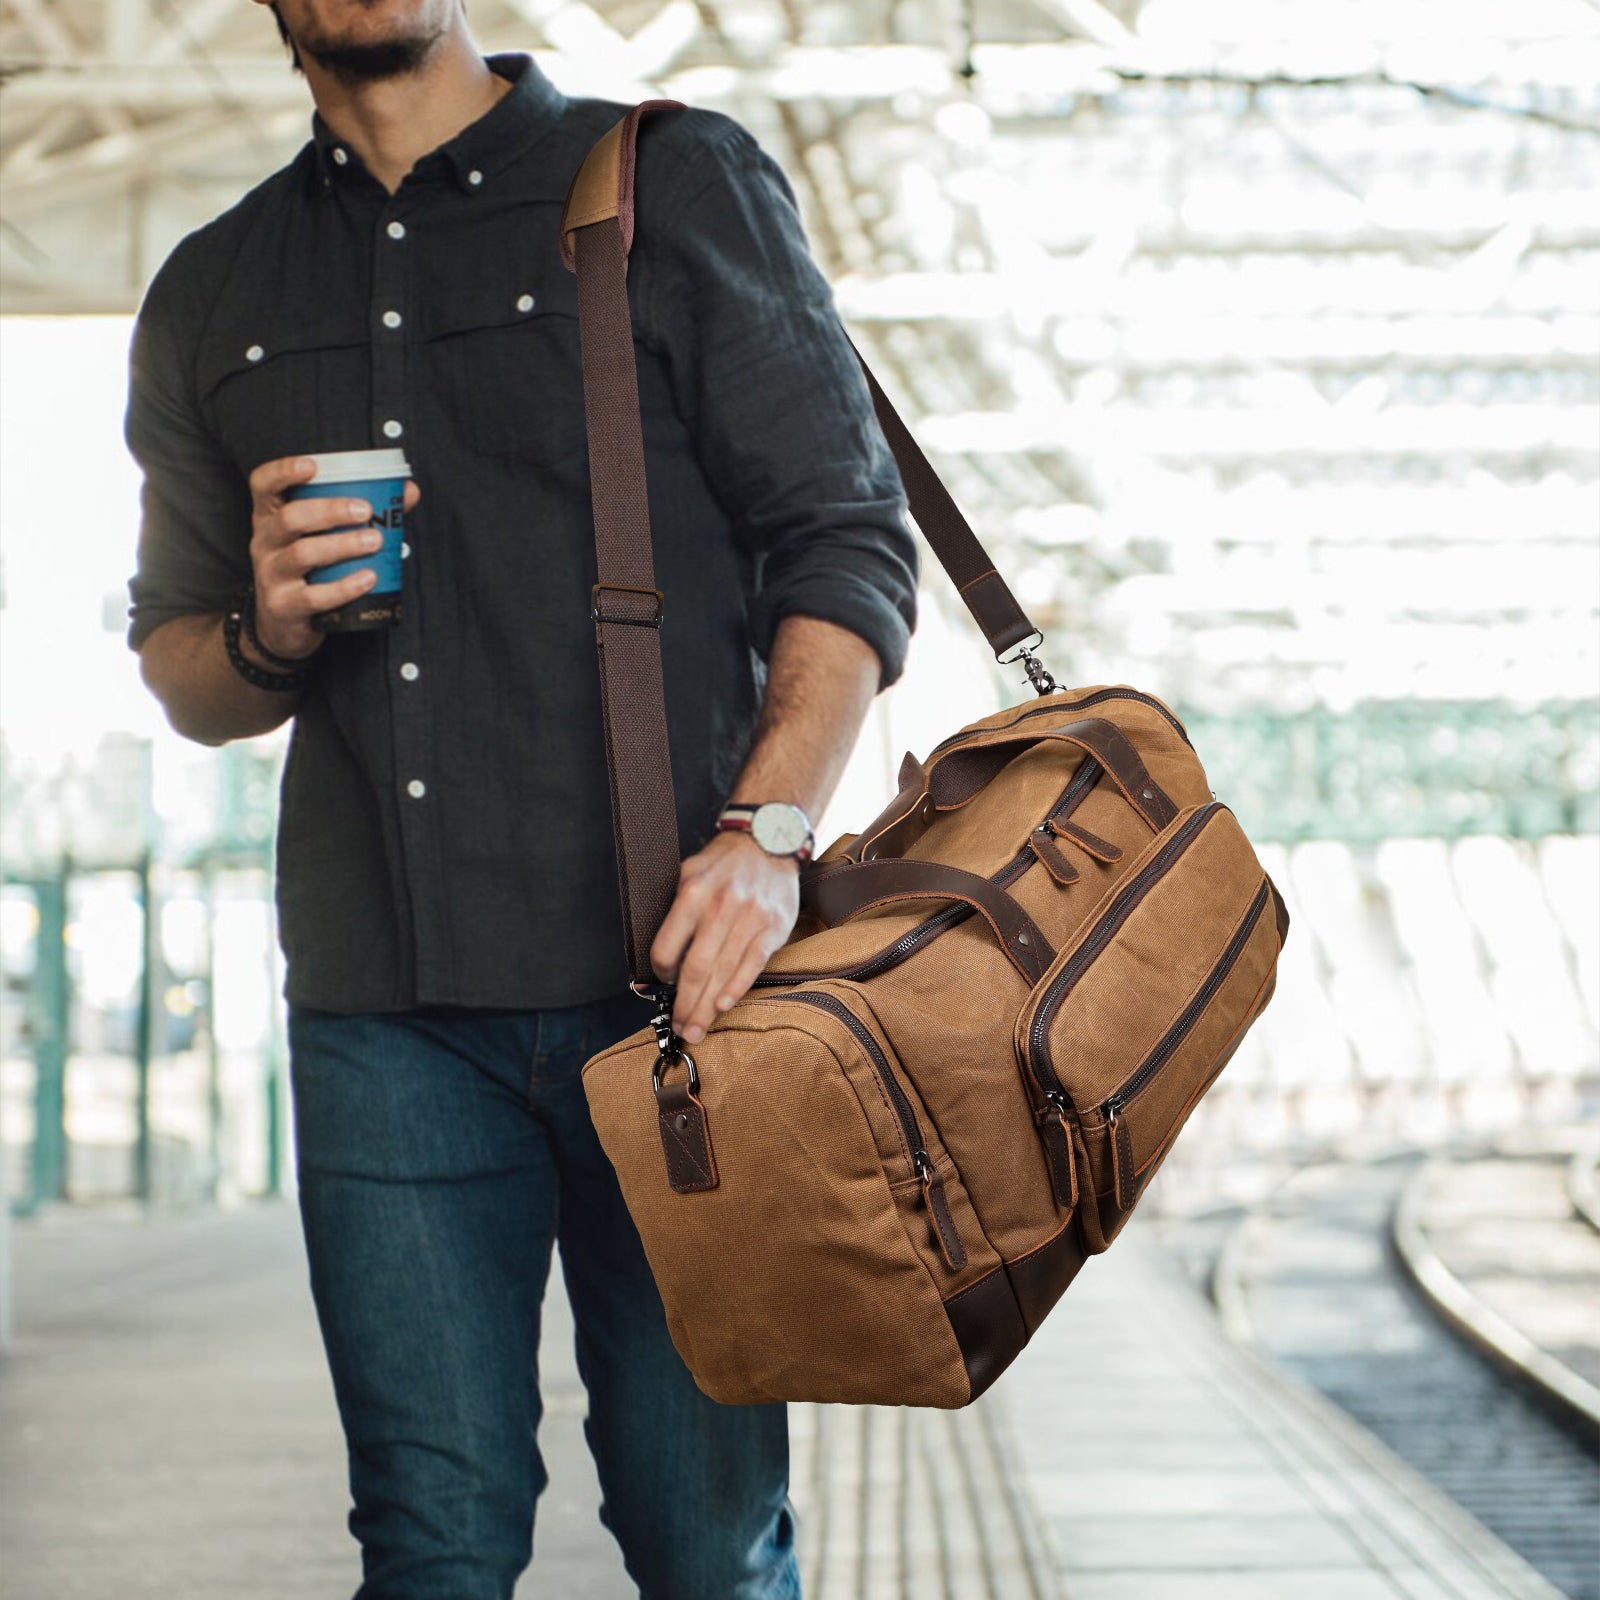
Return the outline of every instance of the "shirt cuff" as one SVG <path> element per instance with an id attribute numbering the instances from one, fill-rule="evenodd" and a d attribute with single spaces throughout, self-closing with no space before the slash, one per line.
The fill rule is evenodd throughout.
<path id="1" fill-rule="evenodd" d="M 809 575 L 760 590 L 749 615 L 750 641 L 763 660 L 767 660 L 780 622 L 788 615 L 805 615 L 831 622 L 856 634 L 874 649 L 880 660 L 879 692 L 899 679 L 903 671 L 910 635 L 915 623 L 915 598 L 904 610 L 885 595 L 883 587 L 854 572 L 837 570 Z"/>

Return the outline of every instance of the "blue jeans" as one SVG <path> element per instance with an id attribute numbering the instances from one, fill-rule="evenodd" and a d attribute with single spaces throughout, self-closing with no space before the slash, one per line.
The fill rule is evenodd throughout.
<path id="1" fill-rule="evenodd" d="M 313 1293 L 349 1451 L 352 1531 L 362 1547 L 364 1579 L 355 1600 L 508 1600 L 531 1555 L 535 1501 L 549 1479 L 535 1439 L 541 1410 L 536 1371 L 541 1302 L 555 1240 L 559 1242 L 589 1410 L 584 1428 L 602 1486 L 602 1517 L 645 1600 L 791 1600 L 799 1595 L 788 1481 L 787 1415 L 783 1405 L 722 1406 L 701 1394 L 672 1344 L 642 1246 L 591 1122 L 579 1075 L 585 1059 L 646 1021 L 645 1006 L 628 993 L 597 1003 L 531 1012 L 435 1007 L 404 1013 L 345 1015 L 290 1006 L 289 1027 L 301 1209 Z"/>

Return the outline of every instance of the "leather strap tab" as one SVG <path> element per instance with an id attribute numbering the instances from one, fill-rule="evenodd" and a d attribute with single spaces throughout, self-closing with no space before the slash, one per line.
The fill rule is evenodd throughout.
<path id="1" fill-rule="evenodd" d="M 1068 1125 L 1060 1112 L 1051 1107 L 1043 1116 L 1040 1129 L 1051 1174 L 1053 1190 L 1058 1204 L 1068 1211 L 1075 1210 L 1079 1194 L 1075 1158 Z"/>
<path id="2" fill-rule="evenodd" d="M 1123 855 L 1121 848 L 1104 840 L 1079 824 L 1068 820 L 1053 823 L 1055 832 L 1071 840 L 1097 859 L 1106 863 L 1114 863 L 1121 860 Z"/>
<path id="3" fill-rule="evenodd" d="M 959 1270 L 967 1264 L 968 1256 L 957 1231 L 942 1178 L 931 1169 L 923 1175 L 922 1182 L 925 1201 L 934 1224 L 934 1231 L 947 1266 L 952 1270 Z"/>
<path id="4" fill-rule="evenodd" d="M 835 867 L 801 882 L 801 904 L 831 927 L 870 907 L 914 899 L 954 899 L 970 904 L 987 921 L 1001 948 L 1030 986 L 1038 984 L 1056 954 L 1029 914 L 1005 890 L 980 875 L 938 862 L 914 858 L 880 860 Z"/>
<path id="5" fill-rule="evenodd" d="M 656 1092 L 658 1119 L 670 1186 L 676 1193 L 691 1193 L 715 1188 L 719 1181 L 704 1108 L 686 1083 L 662 1085 Z"/>
<path id="6" fill-rule="evenodd" d="M 1069 886 L 1079 881 L 1081 875 L 1078 869 L 1061 850 L 1051 830 L 1051 825 L 1047 823 L 1036 829 L 1029 837 L 1029 844 L 1035 855 L 1059 885 Z"/>
<path id="7" fill-rule="evenodd" d="M 1126 1115 L 1119 1115 L 1112 1124 L 1112 1160 L 1115 1198 L 1118 1208 L 1125 1211 L 1132 1209 L 1138 1197 L 1130 1130 Z"/>

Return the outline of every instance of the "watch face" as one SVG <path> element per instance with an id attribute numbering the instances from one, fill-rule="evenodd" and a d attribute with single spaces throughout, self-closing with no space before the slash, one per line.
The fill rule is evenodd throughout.
<path id="1" fill-rule="evenodd" d="M 776 855 L 790 855 L 804 847 L 808 842 L 810 831 L 806 818 L 798 808 L 785 803 L 774 802 L 761 805 L 752 816 L 751 832 L 758 845 L 768 853 Z"/>

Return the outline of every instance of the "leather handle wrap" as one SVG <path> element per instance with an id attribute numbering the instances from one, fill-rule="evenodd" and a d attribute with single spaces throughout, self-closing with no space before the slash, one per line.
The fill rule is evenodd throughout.
<path id="1" fill-rule="evenodd" d="M 917 859 L 897 859 L 851 864 L 802 878 L 801 903 L 831 927 L 868 908 L 913 899 L 948 899 L 966 902 L 986 920 L 1004 953 L 1031 986 L 1039 982 L 1056 954 L 1031 917 L 1013 897 L 985 877 L 942 863 Z"/>

